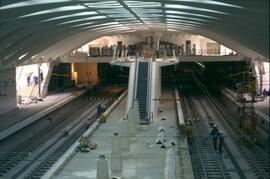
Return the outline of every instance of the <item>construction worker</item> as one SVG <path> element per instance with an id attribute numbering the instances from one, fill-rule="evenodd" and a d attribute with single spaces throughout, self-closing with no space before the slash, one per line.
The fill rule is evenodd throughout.
<path id="1" fill-rule="evenodd" d="M 220 131 L 219 134 L 218 139 L 219 137 L 219 148 L 218 146 L 219 150 L 219 154 L 222 155 L 222 153 L 224 142 L 224 137 L 222 131 Z"/>
<path id="2" fill-rule="evenodd" d="M 192 129 L 192 125 L 190 120 L 188 120 L 186 124 L 186 135 L 188 139 L 192 142 L 192 136 L 193 138 Z"/>
<path id="3" fill-rule="evenodd" d="M 214 123 L 213 128 L 210 134 L 211 135 L 213 139 L 213 144 L 215 152 L 217 149 L 217 143 L 219 132 L 219 131 L 216 125 Z"/>
<path id="4" fill-rule="evenodd" d="M 99 115 L 99 122 L 101 123 L 105 123 L 107 118 L 107 117 L 104 113 L 101 113 L 100 117 Z"/>
<path id="5" fill-rule="evenodd" d="M 192 126 L 192 121 L 189 117 L 188 119 L 188 123 Z"/>
<path id="6" fill-rule="evenodd" d="M 99 117 L 102 112 L 101 104 L 100 103 L 97 107 L 97 118 L 99 118 Z"/>

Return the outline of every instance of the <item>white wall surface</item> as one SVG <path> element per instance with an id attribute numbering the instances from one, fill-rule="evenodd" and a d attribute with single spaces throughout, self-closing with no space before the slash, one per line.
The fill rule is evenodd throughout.
<path id="1" fill-rule="evenodd" d="M 207 55 L 207 43 L 216 43 L 216 42 L 208 38 L 198 35 L 193 35 L 186 33 L 166 33 L 162 34 L 163 33 L 159 34 L 160 40 L 161 41 L 163 41 L 175 44 L 180 46 L 182 43 L 184 46 L 184 50 L 185 48 L 186 39 L 191 41 L 191 49 L 195 43 L 196 47 L 196 54 L 199 55 Z M 108 46 L 108 47 L 114 44 L 117 44 L 117 41 L 122 41 L 123 46 L 124 45 L 135 44 L 139 42 L 144 42 L 145 38 L 144 34 L 128 34 L 124 35 L 106 36 L 105 36 L 92 41 L 84 45 L 80 48 L 77 50 L 83 52 L 88 53 L 89 49 L 89 45 L 92 46 L 97 47 Z M 232 50 L 222 45 L 221 46 L 221 55 L 228 55 Z"/>
<path id="2" fill-rule="evenodd" d="M 30 73 L 31 75 L 31 86 L 34 82 L 33 77 L 36 76 L 38 76 L 38 66 L 39 64 L 31 64 L 33 65 L 19 66 L 16 69 L 16 81 L 17 87 L 16 85 L 18 95 L 23 95 L 23 90 L 31 90 L 29 89 L 27 87 L 27 77 Z M 50 64 L 48 63 L 44 63 L 40 64 L 40 70 L 44 73 L 43 74 L 44 81 L 42 83 L 41 81 L 41 94 L 43 90 L 44 92 L 44 88 L 48 88 L 48 84 L 45 81 L 47 81 L 47 77 L 49 70 Z M 45 90 L 46 92 L 46 89 Z"/>

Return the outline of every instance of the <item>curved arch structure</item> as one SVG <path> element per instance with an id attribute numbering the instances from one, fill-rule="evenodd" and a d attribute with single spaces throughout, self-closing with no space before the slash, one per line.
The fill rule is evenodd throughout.
<path id="1" fill-rule="evenodd" d="M 106 35 L 112 35 L 141 32 L 145 33 L 162 32 L 160 33 L 183 32 L 197 35 L 201 35 L 214 40 L 250 58 L 259 58 L 269 62 L 269 0 L 252 0 L 244 1 L 218 0 L 105 0 L 1 0 L 0 5 L 0 65 L 18 64 L 26 60 L 53 59 L 61 57 L 84 44 L 99 37 Z"/>

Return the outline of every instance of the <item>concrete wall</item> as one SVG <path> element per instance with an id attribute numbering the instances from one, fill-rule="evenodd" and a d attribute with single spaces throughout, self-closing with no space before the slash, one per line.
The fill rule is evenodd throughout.
<path id="1" fill-rule="evenodd" d="M 258 93 L 261 93 L 264 89 L 268 91 L 270 86 L 269 83 L 269 64 L 270 63 L 266 62 L 257 61 L 255 59 L 254 64 L 254 68 L 255 68 L 253 72 L 256 77 L 257 77 Z"/>
<path id="2" fill-rule="evenodd" d="M 33 77 L 36 76 L 38 76 L 38 66 L 40 66 L 40 70 L 43 72 L 43 76 L 44 80 L 41 83 L 41 89 L 40 87 L 41 93 L 41 97 L 45 97 L 47 94 L 48 89 L 48 85 L 50 78 L 52 69 L 52 65 L 48 63 L 44 63 L 40 64 L 36 64 L 21 66 L 16 67 L 16 84 L 17 94 L 18 96 L 27 97 L 38 97 L 38 85 L 34 85 L 34 81 Z M 31 75 L 31 79 L 30 84 L 28 87 L 27 82 L 27 77 L 30 73 Z"/>
<path id="3" fill-rule="evenodd" d="M 0 115 L 7 112 L 17 108 L 16 89 L 16 71 L 15 69 L 9 70 L 3 70 L 3 72 L 0 68 L 0 74 L 1 72 L 0 79 Z"/>
<path id="4" fill-rule="evenodd" d="M 79 85 L 84 85 L 88 84 L 89 81 L 92 85 L 97 83 L 98 81 L 98 73 L 97 64 L 96 62 L 92 62 L 90 63 L 74 63 L 73 68 L 73 72 L 71 72 L 75 75 L 76 73 L 76 76 L 72 76 L 72 79 L 76 80 L 78 86 Z"/>

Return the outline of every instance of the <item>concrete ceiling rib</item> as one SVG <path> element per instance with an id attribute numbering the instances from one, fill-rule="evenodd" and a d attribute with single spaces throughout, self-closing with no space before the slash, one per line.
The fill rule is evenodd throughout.
<path id="1" fill-rule="evenodd" d="M 221 43 L 237 51 L 252 57 L 261 57 L 269 59 L 269 1 L 263 1 L 251 0 L 247 1 L 215 0 L 75 0 L 9 0 L 1 1 L 0 12 L 0 61 L 7 63 L 13 61 L 21 63 L 26 60 L 31 60 L 31 56 L 37 54 L 35 58 L 41 57 L 46 53 L 48 58 L 55 59 L 60 56 L 63 56 L 89 40 L 105 35 L 112 34 L 147 32 L 160 32 L 164 33 L 179 32 L 187 32 L 202 35 Z M 27 54 L 20 60 L 17 59 L 24 54 Z"/>

